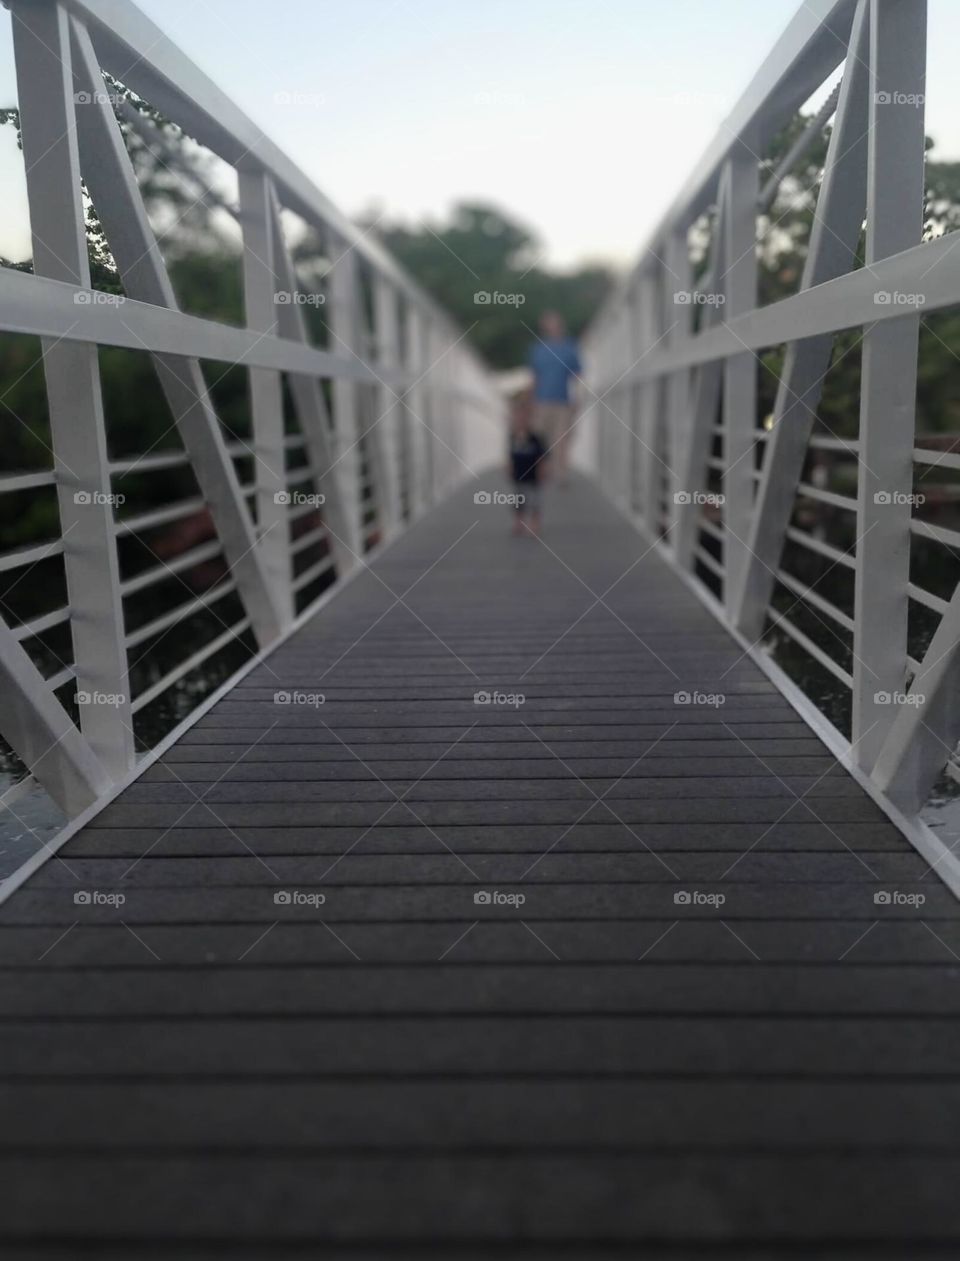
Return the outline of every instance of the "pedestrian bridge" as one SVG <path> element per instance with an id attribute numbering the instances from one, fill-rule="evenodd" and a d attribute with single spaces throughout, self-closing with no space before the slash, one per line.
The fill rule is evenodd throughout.
<path id="1" fill-rule="evenodd" d="M 918 316 L 960 301 L 960 254 L 947 237 L 922 242 L 924 6 L 919 0 L 811 0 L 803 5 L 587 337 L 574 477 L 547 488 L 543 536 L 512 537 L 501 504 L 504 409 L 484 367 L 446 316 L 127 0 L 13 0 L 12 13 L 35 272 L 0 271 L 0 326 L 42 340 L 51 450 L 48 470 L 8 473 L 0 492 L 56 495 L 58 538 L 0 556 L 0 572 L 52 601 L 0 622 L 1 732 L 27 769 L 6 810 L 46 793 L 66 825 L 4 881 L 0 928 L 3 1239 L 16 1256 L 597 1255 L 636 1248 L 651 1256 L 954 1255 L 957 1238 L 960 873 L 950 841 L 920 817 L 957 747 L 958 595 L 923 588 L 910 564 L 914 543 L 960 550 L 960 534 L 914 513 L 914 470 L 960 458 L 915 445 Z M 237 328 L 180 310 L 118 126 L 111 85 L 118 78 L 236 172 L 237 199 L 218 202 L 242 238 L 245 325 Z M 771 191 L 833 118 L 805 272 L 793 297 L 759 306 L 754 242 Z M 148 351 L 171 423 L 168 446 L 118 459 L 108 448 L 98 348 Z M 814 421 L 838 332 L 863 330 L 859 438 L 838 439 Z M 301 302 L 291 215 L 321 235 L 331 266 L 317 290 L 330 335 L 318 345 Z M 784 636 L 843 691 L 849 733 L 766 650 Z M 124 287 L 110 302 L 91 287 L 80 177 L 95 205 Z M 808 130 L 761 184 L 758 163 L 783 125 L 842 66 L 842 78 Z M 193 470 L 195 493 L 127 515 L 116 487 L 177 468 Z M 226 430 L 204 365 L 248 372 L 250 441 Z M 840 453 L 859 467 L 855 496 L 827 488 L 809 473 L 815 451 Z M 758 425 L 758 354 L 786 347 L 770 425 Z M 798 500 L 848 515 L 853 545 L 843 549 L 796 514 Z M 238 641 L 248 658 L 196 704 L 196 672 Z M 133 596 L 167 581 L 182 589 L 171 610 L 135 619 Z M 171 554 L 157 532 L 202 516 L 210 530 Z M 171 695 L 180 720 L 152 743 L 141 719 Z M 178 656 L 148 679 L 136 664 L 160 636 Z M 66 628 L 71 652 L 51 666 L 48 632 Z M 836 570 L 850 581 L 847 611 L 822 581 Z M 199 591 L 190 575 L 220 557 L 223 570 Z M 67 595 L 62 599 L 35 567 L 53 561 Z M 917 650 L 909 620 L 919 606 L 930 630 Z M 703 260 L 691 254 L 690 228 L 707 222 Z M 145 143 L 171 143 L 129 112 Z M 195 629 L 201 611 L 220 623 L 203 638 Z"/>

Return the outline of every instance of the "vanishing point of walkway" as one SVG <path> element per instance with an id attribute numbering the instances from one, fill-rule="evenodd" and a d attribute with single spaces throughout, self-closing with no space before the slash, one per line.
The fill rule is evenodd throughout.
<path id="1" fill-rule="evenodd" d="M 419 523 L 255 670 L 18 892 L 0 911 L 1 1231 L 12 1246 L 33 1235 L 58 1255 L 198 1255 L 278 1257 L 321 1241 L 383 1255 L 405 1243 L 414 1255 L 484 1255 L 483 1247 L 542 1245 L 545 1255 L 596 1255 L 601 1243 L 726 1244 L 731 1255 L 827 1235 L 833 1255 L 886 1255 L 878 1242 L 956 1235 L 960 1155 L 955 1123 L 960 1057 L 960 928 L 954 898 L 672 571 L 585 481 L 551 492 L 543 541 L 509 538 L 507 509 L 475 503 L 471 485 Z"/>

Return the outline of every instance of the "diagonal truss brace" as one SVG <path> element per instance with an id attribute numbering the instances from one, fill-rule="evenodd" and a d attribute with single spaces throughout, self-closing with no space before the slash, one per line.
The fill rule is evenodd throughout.
<path id="1" fill-rule="evenodd" d="M 284 623 L 283 611 L 267 575 L 257 537 L 197 359 L 154 353 L 151 358 L 203 495 L 208 503 L 225 555 L 260 646 L 264 646 L 279 634 Z M 177 302 L 108 97 L 93 44 L 85 27 L 71 18 L 75 84 L 89 98 L 76 109 L 84 175 L 128 295 L 176 312 Z"/>
<path id="2" fill-rule="evenodd" d="M 824 334 L 793 343 L 788 348 L 774 408 L 774 423 L 767 446 L 747 542 L 747 558 L 737 588 L 731 591 L 731 620 L 740 632 L 753 640 L 761 635 L 786 532 L 789 525 L 823 383 L 831 359 L 834 334 Z M 854 264 L 866 206 L 869 33 L 869 0 L 860 0 L 854 19 L 835 122 L 830 141 L 800 290 L 813 288 L 848 272 Z"/>

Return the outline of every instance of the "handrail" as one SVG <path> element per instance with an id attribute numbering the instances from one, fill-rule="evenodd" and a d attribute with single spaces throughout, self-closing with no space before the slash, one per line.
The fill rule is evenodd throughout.
<path id="1" fill-rule="evenodd" d="M 959 894 L 960 862 L 918 817 L 960 734 L 960 709 L 947 699 L 960 688 L 960 586 L 947 601 L 911 581 L 911 539 L 960 552 L 960 531 L 914 510 L 923 504 L 923 479 L 914 482 L 914 466 L 960 468 L 960 457 L 918 447 L 915 419 L 920 316 L 960 304 L 960 254 L 953 236 L 923 241 L 926 0 L 805 0 L 680 191 L 622 283 L 610 294 L 585 337 L 584 428 L 592 438 L 582 460 L 760 663 Z M 833 120 L 801 279 L 797 290 L 761 307 L 756 244 L 767 210 L 760 193 L 761 164 L 785 177 L 789 162 L 772 160 L 771 142 L 841 66 L 840 82 L 791 154 L 795 160 L 832 112 Z M 859 431 L 854 439 L 834 433 L 817 413 L 837 334 L 863 330 Z M 849 731 L 840 731 L 761 648 L 773 625 L 793 640 L 794 648 L 851 688 Z M 852 671 L 845 670 L 772 603 L 777 581 L 816 618 L 852 634 Z M 858 461 L 858 489 L 850 496 L 825 487 L 806 466 L 810 453 Z M 786 348 L 772 417 L 760 418 L 757 352 L 783 344 Z M 823 580 L 833 573 L 854 579 L 854 615 L 843 612 Z M 923 659 L 907 615 L 911 598 L 941 620 L 929 643 L 929 616 L 924 621 Z M 703 551 L 701 535 L 717 536 L 717 524 L 704 516 L 709 490 L 722 526 L 723 565 Z M 796 577 L 782 559 L 787 544 L 804 548 Z M 842 524 L 823 512 L 822 505 L 843 512 Z M 692 281 L 702 263 L 701 293 Z M 816 533 L 802 528 L 813 514 Z"/>
<path id="2" fill-rule="evenodd" d="M 1 732 L 66 814 L 75 816 L 127 777 L 143 747 L 142 712 L 178 685 L 197 702 L 188 676 L 218 653 L 261 650 L 281 638 L 333 581 L 339 581 L 378 543 L 393 537 L 462 479 L 501 455 L 501 399 L 479 358 L 444 311 L 420 289 L 368 230 L 355 226 L 131 0 L 10 0 L 21 129 L 33 245 L 33 272 L 0 268 L 0 330 L 46 338 L 43 357 L 53 457 L 50 469 L 0 475 L 0 495 L 50 487 L 57 500 L 61 537 L 0 555 L 0 569 L 20 579 L 41 559 L 60 566 L 47 608 L 30 608 L 30 622 L 10 628 L 0 618 L 0 686 L 10 690 Z M 240 204 L 229 208 L 241 232 L 245 320 L 242 327 L 180 311 L 103 76 L 112 75 L 236 171 Z M 109 459 L 97 351 L 100 345 L 148 352 L 179 443 Z M 301 306 L 281 297 L 299 288 L 283 213 L 288 209 L 321 235 L 331 261 L 323 293 L 329 350 L 311 344 Z M 249 375 L 250 433 L 241 440 L 223 431 L 200 361 L 242 366 Z M 103 301 L 92 291 L 81 186 L 90 190 L 124 291 Z M 69 623 L 73 666 L 55 662 L 38 637 Z M 77 711 L 53 696 L 39 663 L 58 680 L 76 677 Z M 147 473 L 170 497 L 126 501 L 122 492 Z M 185 617 L 207 611 L 200 640 L 175 634 Z M 231 592 L 243 607 L 227 626 L 214 606 Z M 295 572 L 312 541 L 327 543 L 325 555 Z M 156 680 L 133 698 L 128 677 L 135 662 L 138 675 Z M 298 539 L 297 522 L 315 512 L 321 523 Z M 288 385 L 294 418 L 283 413 L 283 381 Z"/>

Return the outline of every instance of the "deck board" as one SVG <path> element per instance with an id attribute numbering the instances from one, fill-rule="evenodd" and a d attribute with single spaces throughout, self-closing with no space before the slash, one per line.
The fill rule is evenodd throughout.
<path id="1" fill-rule="evenodd" d="M 505 510 L 474 504 L 470 486 L 418 523 L 233 689 L 0 909 L 0 1172 L 5 1192 L 0 1238 L 29 1256 L 28 1236 L 53 1255 L 304 1256 L 320 1240 L 332 1255 L 567 1256 L 643 1241 L 644 1255 L 877 1256 L 923 1244 L 947 1257 L 960 1233 L 960 914 L 954 898 L 764 676 L 660 558 L 588 484 L 551 492 L 543 541 L 508 538 Z M 521 705 L 475 702 L 479 691 L 524 695 Z M 123 904 L 76 902 L 77 891 L 124 895 Z M 722 694 L 724 703 L 676 703 L 678 692 Z M 475 902 L 477 891 L 524 896 L 523 904 Z M 310 704 L 275 699 L 290 690 L 324 696 Z M 878 905 L 878 890 L 924 898 Z"/>

